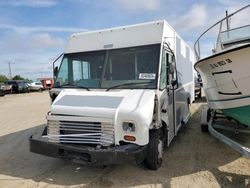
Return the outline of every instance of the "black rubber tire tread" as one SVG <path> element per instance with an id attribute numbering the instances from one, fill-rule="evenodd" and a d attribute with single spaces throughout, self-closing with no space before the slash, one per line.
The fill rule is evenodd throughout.
<path id="1" fill-rule="evenodd" d="M 197 96 L 198 99 L 200 99 L 202 95 L 201 90 L 200 90 L 199 94 Z"/>
<path id="2" fill-rule="evenodd" d="M 151 130 L 149 136 L 149 142 L 147 150 L 147 155 L 145 161 L 145 163 L 146 167 L 152 170 L 156 170 L 161 167 L 162 163 L 162 157 L 160 160 L 158 157 L 158 146 L 160 139 L 160 130 Z"/>
<path id="3" fill-rule="evenodd" d="M 207 133 L 208 131 L 208 125 L 201 125 L 201 130 L 203 133 Z"/>
<path id="4" fill-rule="evenodd" d="M 204 124 L 206 125 L 201 125 L 201 130 L 204 134 L 205 133 L 209 132 L 208 125 L 208 124 Z M 209 108 L 207 111 L 207 123 L 209 122 L 211 115 L 211 111 Z"/>

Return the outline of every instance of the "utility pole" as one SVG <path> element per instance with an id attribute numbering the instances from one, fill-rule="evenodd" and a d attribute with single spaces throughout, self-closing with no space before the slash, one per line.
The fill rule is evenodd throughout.
<path id="1" fill-rule="evenodd" d="M 8 63 L 9 71 L 9 78 L 12 79 L 11 66 L 11 64 L 15 64 L 16 63 L 6 62 Z"/>

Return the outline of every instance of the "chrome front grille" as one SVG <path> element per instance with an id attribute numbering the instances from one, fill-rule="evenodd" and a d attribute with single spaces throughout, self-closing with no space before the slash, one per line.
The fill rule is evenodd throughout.
<path id="1" fill-rule="evenodd" d="M 86 144 L 90 144 L 103 145 L 105 146 L 110 145 L 114 143 L 114 128 L 112 123 L 100 122 L 93 122 L 71 121 L 64 121 L 48 120 L 48 138 L 50 142 L 65 143 Z"/>

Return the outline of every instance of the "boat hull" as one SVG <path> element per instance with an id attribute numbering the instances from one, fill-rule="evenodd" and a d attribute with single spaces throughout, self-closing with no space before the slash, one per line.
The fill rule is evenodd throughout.
<path id="1" fill-rule="evenodd" d="M 222 112 L 227 116 L 231 117 L 245 125 L 246 125 L 250 126 L 250 105 L 246 105 L 248 106 L 244 106 L 235 108 L 223 109 Z"/>
<path id="2" fill-rule="evenodd" d="M 222 110 L 225 114 L 236 119 L 240 122 L 246 125 L 250 126 L 250 118 L 246 118 L 248 116 L 250 117 L 250 44 L 242 46 L 226 51 L 222 52 L 199 61 L 195 65 L 195 69 L 201 74 L 205 94 L 207 99 L 208 104 L 211 109 L 218 109 Z M 240 117 L 238 112 L 242 112 L 242 109 L 244 109 L 246 113 L 241 113 Z"/>

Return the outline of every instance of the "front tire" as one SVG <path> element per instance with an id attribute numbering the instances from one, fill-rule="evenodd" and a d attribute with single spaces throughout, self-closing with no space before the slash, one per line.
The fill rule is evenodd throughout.
<path id="1" fill-rule="evenodd" d="M 162 159 L 164 144 L 162 139 L 161 138 L 160 134 L 160 130 L 151 130 L 149 134 L 149 142 L 147 150 L 147 155 L 145 161 L 145 163 L 146 167 L 152 170 L 156 170 L 161 167 L 162 163 Z"/>

